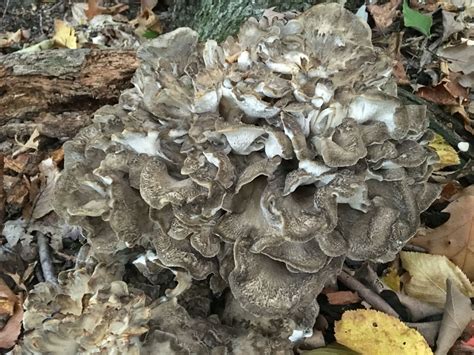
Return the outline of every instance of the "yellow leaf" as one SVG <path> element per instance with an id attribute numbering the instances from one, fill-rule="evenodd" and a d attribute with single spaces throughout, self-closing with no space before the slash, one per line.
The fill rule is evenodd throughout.
<path id="1" fill-rule="evenodd" d="M 366 355 L 379 355 L 394 354 L 401 355 L 405 354 L 410 355 L 426 355 L 433 353 L 421 334 L 414 329 L 410 328 L 396 318 L 375 310 L 356 310 L 343 313 L 341 320 L 336 322 L 335 327 L 335 335 L 337 342 L 353 350 Z"/>
<path id="2" fill-rule="evenodd" d="M 449 278 L 458 289 L 464 294 L 469 297 L 474 296 L 474 290 L 469 280 L 465 274 L 445 256 L 411 252 L 401 252 L 400 255 L 404 269 L 408 271 L 411 277 L 409 281 L 405 284 L 405 291 L 408 295 L 434 305 L 441 309 L 444 308 L 446 297 L 446 280 Z"/>
<path id="3" fill-rule="evenodd" d="M 420 246 L 424 248 L 431 254 L 445 255 L 447 257 L 462 270 L 471 281 L 474 281 L 474 186 L 469 186 L 453 197 L 454 199 L 442 212 L 449 213 L 450 217 L 444 224 L 434 229 L 429 229 L 419 232 L 411 241 L 412 244 Z"/>
<path id="4" fill-rule="evenodd" d="M 388 272 L 382 277 L 382 281 L 390 288 L 395 291 L 400 291 L 400 276 L 398 275 L 398 271 L 394 266 L 393 268 L 392 266 L 388 268 Z"/>
<path id="5" fill-rule="evenodd" d="M 77 49 L 77 39 L 75 35 L 75 30 L 65 22 L 60 20 L 55 20 L 55 33 L 53 39 L 56 45 L 62 47 L 72 49 Z"/>
<path id="6" fill-rule="evenodd" d="M 460 159 L 457 153 L 454 148 L 447 143 L 441 135 L 435 134 L 434 139 L 428 145 L 435 150 L 440 160 L 435 166 L 439 169 L 449 166 L 456 165 L 460 164 Z"/>

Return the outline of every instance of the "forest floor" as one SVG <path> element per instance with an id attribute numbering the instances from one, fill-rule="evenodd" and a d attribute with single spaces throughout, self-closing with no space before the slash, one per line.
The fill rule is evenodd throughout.
<path id="1" fill-rule="evenodd" d="M 407 324 L 419 332 L 437 353 L 474 354 L 474 322 L 471 318 L 469 298 L 474 296 L 474 181 L 474 104 L 472 88 L 474 80 L 474 5 L 467 0 L 428 0 L 422 3 L 417 1 L 390 0 L 359 6 L 353 10 L 371 26 L 373 44 L 393 59 L 393 72 L 399 87 L 399 95 L 409 102 L 427 105 L 432 119 L 431 127 L 438 135 L 430 144 L 441 160 L 431 179 L 445 186 L 440 196 L 422 216 L 422 228 L 404 250 L 414 258 L 410 264 L 400 255 L 392 262 L 384 264 L 364 263 L 355 274 L 346 270 L 336 288 L 327 287 L 317 299 L 322 309 L 313 336 L 295 350 L 299 352 L 323 347 L 334 341 L 334 325 L 346 311 L 365 309 L 378 302 L 393 310 Z M 0 352 L 11 349 L 22 340 L 23 301 L 38 283 L 50 281 L 63 271 L 73 268 L 78 263 L 78 254 L 85 240 L 77 228 L 63 225 L 50 206 L 52 196 L 51 185 L 63 168 L 63 144 L 89 123 L 96 106 L 85 109 L 77 107 L 81 114 L 73 129 L 65 126 L 71 121 L 55 122 L 47 115 L 33 122 L 31 117 L 11 115 L 5 119 L 0 105 L 0 232 L 0 294 Z M 86 3 L 57 0 L 21 2 L 17 0 L 7 0 L 0 3 L 0 102 L 5 89 L 2 83 L 2 59 L 21 53 L 25 55 L 48 50 L 87 48 L 98 50 L 109 49 L 134 51 L 142 43 L 166 31 L 168 27 L 166 6 L 147 1 L 141 3 L 151 7 L 141 12 L 139 1 L 131 3 L 101 3 L 91 0 Z M 441 304 L 446 306 L 417 317 L 413 316 L 417 309 Z M 68 107 L 54 117 L 74 113 L 74 107 Z M 118 102 L 118 95 L 106 98 L 109 105 Z M 65 131 L 62 135 L 42 134 L 52 130 Z M 388 330 L 382 335 L 388 338 L 399 334 Z M 348 349 L 337 348 L 333 343 L 334 353 L 343 353 Z M 416 276 L 422 280 L 416 284 L 409 281 Z M 448 277 L 452 282 L 451 287 L 445 283 Z M 429 274 L 435 267 L 438 275 Z"/>

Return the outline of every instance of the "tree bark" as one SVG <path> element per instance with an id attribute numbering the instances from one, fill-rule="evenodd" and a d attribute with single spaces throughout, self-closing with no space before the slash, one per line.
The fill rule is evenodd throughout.
<path id="1" fill-rule="evenodd" d="M 72 50 L 52 50 L 28 53 L 14 53 L 0 58 L 0 141 L 7 136 L 40 127 L 40 133 L 55 137 L 71 137 L 88 121 L 82 116 L 90 114 L 103 105 L 116 103 L 121 91 L 131 86 L 130 80 L 138 65 L 135 51 L 117 50 L 76 49 Z"/>
<path id="2" fill-rule="evenodd" d="M 224 40 L 227 36 L 235 34 L 243 21 L 252 16 L 260 17 L 264 10 L 275 6 L 275 11 L 281 11 L 296 10 L 301 11 L 313 5 L 325 1 L 317 0 L 211 0 L 173 0 L 172 7 L 172 17 L 171 24 L 175 27 L 186 26 L 194 29 L 199 33 L 202 39 L 214 39 L 218 41 Z"/>

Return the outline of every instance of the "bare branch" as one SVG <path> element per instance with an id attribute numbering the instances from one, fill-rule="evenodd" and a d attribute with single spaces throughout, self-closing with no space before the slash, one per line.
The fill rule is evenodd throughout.
<path id="1" fill-rule="evenodd" d="M 370 304 L 373 308 L 384 312 L 397 318 L 401 318 L 398 314 L 385 300 L 376 293 L 368 288 L 345 271 L 343 271 L 339 274 L 338 279 L 339 281 L 352 290 L 357 292 L 360 296 L 362 298 Z"/>

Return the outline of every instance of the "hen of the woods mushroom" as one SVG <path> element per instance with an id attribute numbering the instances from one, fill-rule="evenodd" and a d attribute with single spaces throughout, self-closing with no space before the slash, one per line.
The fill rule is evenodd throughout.
<path id="1" fill-rule="evenodd" d="M 94 124 L 82 130 L 75 139 L 65 144 L 65 168 L 57 184 L 55 209 L 68 223 L 81 226 L 97 261 L 110 262 L 121 249 L 147 250 L 136 262 L 159 264 L 186 279 L 205 280 L 214 295 L 227 294 L 227 302 L 220 320 L 227 324 L 246 324 L 286 339 L 311 330 L 318 312 L 317 295 L 337 274 L 346 258 L 384 262 L 392 259 L 418 228 L 420 212 L 426 209 L 438 194 L 438 187 L 427 182 L 437 157 L 426 145 L 431 138 L 424 106 L 405 105 L 397 98 L 396 87 L 390 73 L 391 62 L 372 46 L 370 27 L 338 4 L 317 5 L 297 17 L 251 19 L 242 25 L 239 34 L 219 44 L 211 40 L 200 44 L 196 31 L 180 28 L 144 44 L 138 51 L 141 64 L 133 79 L 134 88 L 124 91 L 117 106 L 101 108 L 95 115 Z M 110 284 L 110 293 L 128 294 L 123 283 Z M 180 282 L 179 291 L 169 292 L 166 302 L 190 286 Z M 124 310 L 139 306 L 139 299 L 122 305 Z M 134 331 L 145 324 L 138 319 Z M 174 332 L 164 327 L 159 332 Z"/>

